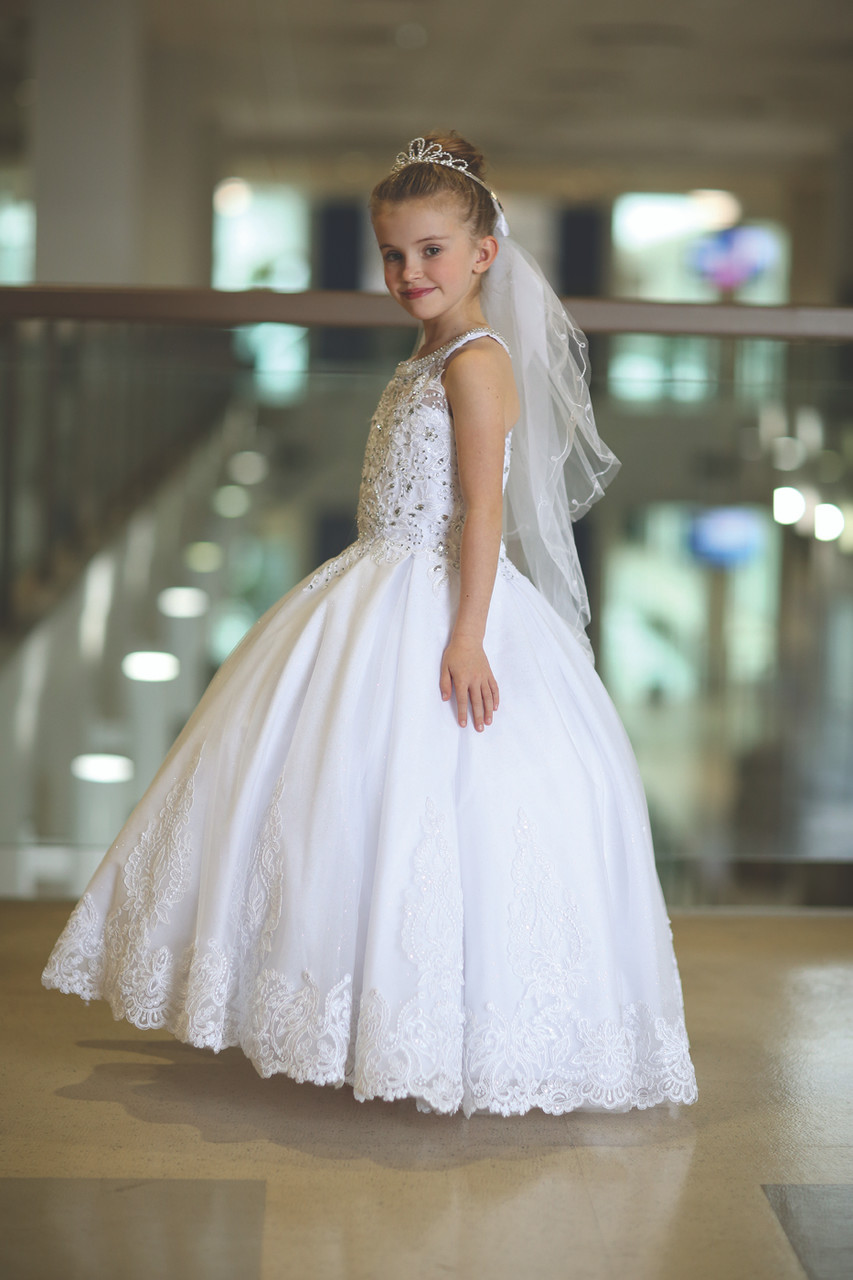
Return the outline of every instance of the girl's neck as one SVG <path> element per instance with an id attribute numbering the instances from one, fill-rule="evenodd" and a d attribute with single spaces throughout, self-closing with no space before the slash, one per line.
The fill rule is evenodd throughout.
<path id="1" fill-rule="evenodd" d="M 424 322 L 424 339 L 418 352 L 418 356 L 430 354 L 455 338 L 473 329 L 489 327 L 479 306 L 462 315 L 454 318 L 444 316 Z"/>

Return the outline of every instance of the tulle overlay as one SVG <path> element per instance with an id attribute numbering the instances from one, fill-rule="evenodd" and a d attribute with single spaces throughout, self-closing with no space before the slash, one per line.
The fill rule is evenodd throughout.
<path id="1" fill-rule="evenodd" d="M 459 573 L 434 550 L 366 527 L 356 545 L 270 609 L 226 662 L 78 904 L 46 967 L 44 985 L 108 1001 L 116 1017 L 216 1050 L 238 1044 L 264 1077 L 283 1072 L 299 1081 L 352 1086 L 357 1099 L 415 1097 L 421 1110 L 521 1113 L 535 1106 L 553 1114 L 580 1108 L 619 1110 L 696 1097 L 670 932 L 654 866 L 643 790 L 624 730 L 581 644 L 525 577 L 502 559 L 490 612 L 485 646 L 501 686 L 501 706 L 484 734 L 461 729 L 438 691 L 439 662 L 455 613 Z"/>

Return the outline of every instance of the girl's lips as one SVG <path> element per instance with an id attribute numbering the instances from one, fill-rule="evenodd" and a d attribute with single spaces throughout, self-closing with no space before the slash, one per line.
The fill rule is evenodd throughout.
<path id="1" fill-rule="evenodd" d="M 403 296 L 408 299 L 416 299 L 426 295 L 432 292 L 434 288 L 431 287 L 425 288 L 409 290 L 403 292 Z"/>

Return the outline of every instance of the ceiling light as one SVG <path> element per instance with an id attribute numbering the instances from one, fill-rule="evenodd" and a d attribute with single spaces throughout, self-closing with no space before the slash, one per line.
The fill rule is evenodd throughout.
<path id="1" fill-rule="evenodd" d="M 834 504 L 828 503 L 821 503 L 815 508 L 814 529 L 814 537 L 821 541 L 834 541 L 840 537 L 845 527 L 845 518 L 841 509 Z"/>
<path id="2" fill-rule="evenodd" d="M 124 675 L 131 680 L 152 683 L 166 682 L 176 679 L 180 671 L 180 660 L 173 654 L 167 652 L 149 651 L 136 651 L 126 654 L 121 665 Z"/>
<path id="3" fill-rule="evenodd" d="M 71 761 L 71 773 L 79 780 L 106 783 L 116 783 L 131 780 L 134 775 L 134 765 L 130 758 L 115 754 L 94 753 L 78 755 Z"/>
<path id="4" fill-rule="evenodd" d="M 806 508 L 806 499 L 798 489 L 791 487 L 780 487 L 773 490 L 773 518 L 777 523 L 785 525 L 795 524 L 804 515 Z"/>
<path id="5" fill-rule="evenodd" d="M 210 604 L 210 598 L 204 590 L 194 587 L 171 587 L 160 592 L 158 596 L 158 610 L 166 616 L 176 618 L 193 618 L 202 616 L 207 612 Z"/>

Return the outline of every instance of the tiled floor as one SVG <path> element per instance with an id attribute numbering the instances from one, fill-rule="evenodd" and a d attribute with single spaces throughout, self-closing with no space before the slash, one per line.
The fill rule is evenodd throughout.
<path id="1" fill-rule="evenodd" d="M 0 1271 L 6 1280 L 196 1279 L 402 1280 L 452 1276 L 523 1280 L 843 1280 L 852 1273 L 853 1172 L 851 1111 L 853 916 L 841 914 L 698 914 L 674 920 L 701 1097 L 694 1109 L 610 1116 L 442 1117 L 417 1114 L 413 1103 L 357 1104 L 350 1093 L 259 1078 L 237 1049 L 215 1056 L 113 1021 L 107 1008 L 41 990 L 39 972 L 69 909 L 63 904 L 0 902 L 0 1057 L 4 1137 L 0 1159 Z"/>

